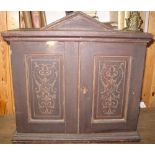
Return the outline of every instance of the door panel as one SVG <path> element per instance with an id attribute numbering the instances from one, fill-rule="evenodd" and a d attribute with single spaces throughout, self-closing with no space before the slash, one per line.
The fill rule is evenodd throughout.
<path id="1" fill-rule="evenodd" d="M 76 60 L 77 51 L 73 50 L 77 45 L 74 43 L 69 43 L 52 41 L 50 42 L 26 42 L 22 43 L 18 42 L 14 43 L 12 48 L 13 50 L 12 61 L 13 65 L 14 83 L 16 105 L 17 123 L 17 132 L 46 132 L 65 133 L 76 132 L 76 123 L 77 117 L 76 108 L 77 102 L 75 100 L 70 107 L 70 100 L 69 95 L 76 99 L 77 97 L 77 84 L 76 80 L 78 72 L 77 68 L 78 64 Z M 68 63 L 68 58 L 71 59 L 71 64 L 74 60 L 74 64 L 71 69 Z M 68 80 L 72 83 L 76 83 L 72 85 L 65 84 Z M 68 70 L 70 73 L 69 78 L 67 74 Z M 76 121 L 72 122 L 73 117 Z M 71 80 L 70 79 L 75 79 L 75 81 Z M 72 92 L 69 91 L 73 88 Z M 74 128 L 70 128 L 71 125 Z M 74 113 L 70 112 L 73 111 Z"/>
<path id="2" fill-rule="evenodd" d="M 101 132 L 105 131 L 109 132 L 114 130 L 117 131 L 134 130 L 136 127 L 136 122 L 132 120 L 137 120 L 138 115 L 134 115 L 139 109 L 139 98 L 142 75 L 141 73 L 144 60 L 137 57 L 144 56 L 145 51 L 139 49 L 140 47 L 136 46 L 136 49 L 134 45 L 115 43 L 116 44 L 106 43 L 95 43 L 81 42 L 79 46 L 80 58 L 80 88 L 81 88 L 79 105 L 80 109 L 80 133 L 91 132 Z M 140 85 L 136 89 L 137 83 Z M 137 61 L 134 59 L 137 58 Z"/>
<path id="3" fill-rule="evenodd" d="M 53 121 L 64 121 L 64 76 L 63 65 L 64 59 L 63 61 L 63 56 L 61 56 L 49 54 L 46 55 L 42 53 L 38 54 L 25 54 L 25 67 L 27 83 L 25 84 L 27 85 L 28 111 L 29 122 L 35 122 L 39 121 L 41 122 L 46 120 Z"/>
<path id="4" fill-rule="evenodd" d="M 94 79 L 93 88 L 93 93 L 92 114 L 92 122 L 101 122 L 101 123 L 107 120 L 110 121 L 115 119 L 117 121 L 125 121 L 126 119 L 126 110 L 128 93 L 129 81 L 130 74 L 129 71 L 131 67 L 131 57 L 127 56 L 94 56 L 93 81 Z"/>

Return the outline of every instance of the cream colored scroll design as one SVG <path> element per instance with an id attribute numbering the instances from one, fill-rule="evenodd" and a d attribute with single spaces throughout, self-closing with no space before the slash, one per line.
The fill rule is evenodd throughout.
<path id="1" fill-rule="evenodd" d="M 53 114 L 55 109 L 56 109 L 57 90 L 58 76 L 58 62 L 56 61 L 50 61 L 52 62 L 46 61 L 47 62 L 41 61 L 37 61 L 33 62 L 32 72 L 33 80 L 33 90 L 35 94 L 35 99 L 37 103 L 38 108 L 37 108 L 39 113 L 42 114 L 47 114 L 45 115 Z"/>
<path id="2" fill-rule="evenodd" d="M 126 63 L 122 61 L 122 62 L 117 61 L 113 61 L 103 62 L 103 61 L 99 63 L 99 92 L 98 97 L 102 110 L 102 115 L 108 115 L 106 116 L 114 115 L 116 114 L 121 105 L 123 101 L 122 99 L 123 97 L 123 93 L 125 77 L 125 73 Z"/>

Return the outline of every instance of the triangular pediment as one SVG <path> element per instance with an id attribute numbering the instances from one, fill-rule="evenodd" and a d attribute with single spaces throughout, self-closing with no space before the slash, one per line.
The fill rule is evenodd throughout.
<path id="1" fill-rule="evenodd" d="M 82 12 L 81 12 L 77 11 L 79 12 L 74 12 L 71 14 L 63 18 L 42 28 L 42 30 L 70 30 L 93 31 L 107 31 L 112 30 L 112 27 L 108 25 L 104 24 L 89 16 Z"/>

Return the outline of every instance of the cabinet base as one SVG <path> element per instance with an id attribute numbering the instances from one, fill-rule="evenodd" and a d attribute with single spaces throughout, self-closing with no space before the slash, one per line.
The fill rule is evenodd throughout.
<path id="1" fill-rule="evenodd" d="M 15 143 L 97 143 L 108 142 L 112 142 L 135 141 L 139 141 L 140 139 L 140 138 L 136 131 L 132 132 L 125 132 L 105 133 L 81 134 L 56 134 L 38 133 L 16 133 L 13 137 L 12 142 Z"/>

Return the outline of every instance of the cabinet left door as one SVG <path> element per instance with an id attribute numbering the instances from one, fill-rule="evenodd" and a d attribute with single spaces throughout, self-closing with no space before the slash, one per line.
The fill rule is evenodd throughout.
<path id="1" fill-rule="evenodd" d="M 77 57 L 78 53 L 76 50 L 77 43 L 69 43 L 53 41 L 37 42 L 28 42 L 20 41 L 11 43 L 12 55 L 12 62 L 13 78 L 15 98 L 16 118 L 17 132 L 21 133 L 23 132 L 40 133 L 38 132 L 51 133 L 75 133 L 77 128 L 77 113 L 76 109 L 77 93 L 77 72 L 78 61 Z M 74 65 L 70 65 L 70 63 L 74 63 Z"/>

